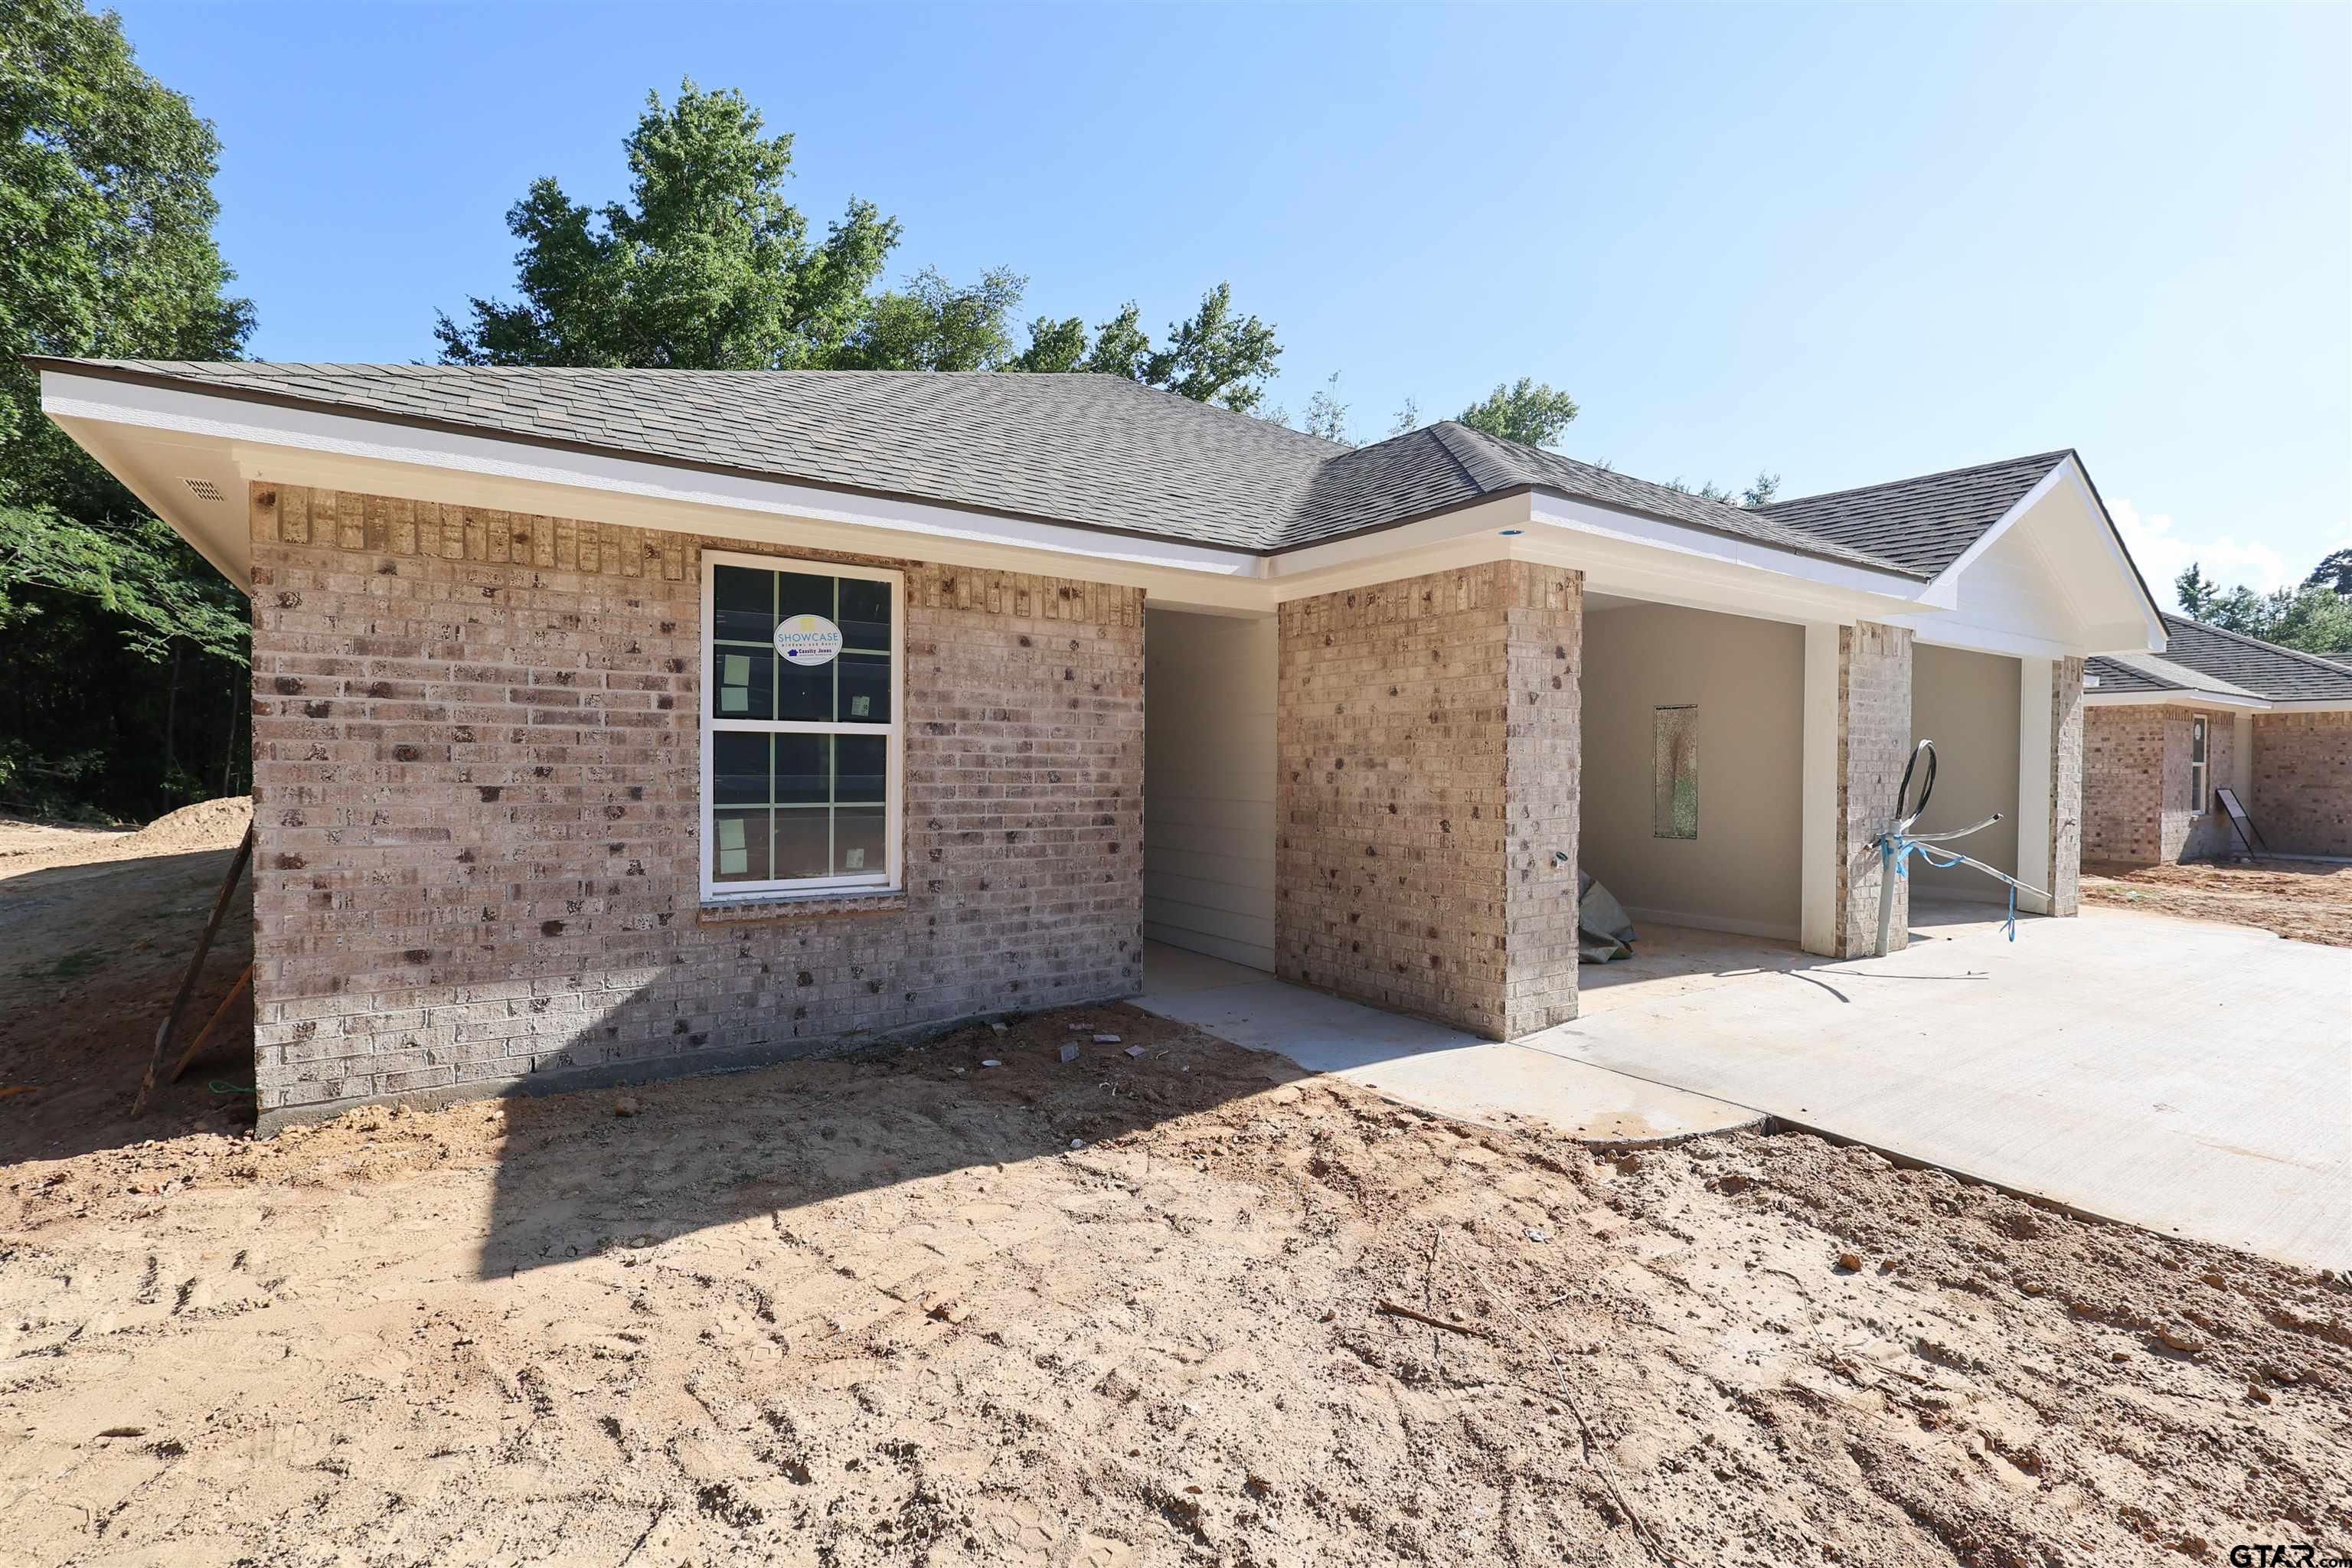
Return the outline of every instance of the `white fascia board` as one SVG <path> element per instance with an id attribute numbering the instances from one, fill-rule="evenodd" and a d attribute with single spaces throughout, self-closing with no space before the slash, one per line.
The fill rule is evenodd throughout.
<path id="1" fill-rule="evenodd" d="M 1264 574 L 1260 558 L 1251 551 L 1114 534 L 1079 527 L 1012 518 L 949 506 L 708 471 L 608 455 L 575 452 L 513 441 L 52 371 L 42 372 L 43 409 L 60 422 L 90 422 L 232 442 L 251 479 L 278 482 L 350 486 L 347 464 L 352 461 L 467 477 L 467 500 L 481 505 L 483 482 L 595 492 L 607 499 L 593 510 L 601 521 L 679 531 L 707 531 L 709 521 L 685 520 L 674 509 L 679 506 L 764 513 L 964 543 L 1070 555 L 1149 568 L 1256 580 Z M 513 508 L 564 515 L 562 507 L 541 504 Z"/>
<path id="2" fill-rule="evenodd" d="M 2179 689 L 2158 691 L 2086 689 L 2082 700 L 2088 706 L 2109 707 L 2165 706 L 2200 709 L 2224 709 L 2265 711 L 2283 706 L 2262 698 Z"/>
<path id="3" fill-rule="evenodd" d="M 2337 699 L 2316 700 L 2272 700 L 2266 704 L 2269 710 L 2285 712 L 2352 712 L 2352 700 Z"/>

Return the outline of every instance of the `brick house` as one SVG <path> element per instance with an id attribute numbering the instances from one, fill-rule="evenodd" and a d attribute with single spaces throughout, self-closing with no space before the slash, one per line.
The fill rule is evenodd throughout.
<path id="1" fill-rule="evenodd" d="M 257 1076 L 265 1130 L 362 1101 L 614 1083 L 917 1035 L 983 1015 L 1134 995 L 1162 944 L 1502 1037 L 1576 1016 L 1578 869 L 1598 874 L 1639 917 L 1854 955 L 1874 940 L 1879 898 L 2000 891 L 1927 873 L 1885 890 L 1871 847 L 1916 737 L 1939 740 L 1942 823 L 2005 816 L 1971 850 L 2050 893 L 2040 912 L 2073 914 L 2080 838 L 2085 658 L 2162 647 L 2165 630 L 2079 460 L 2066 451 L 1747 510 L 1442 423 L 1353 449 L 1108 377 L 988 374 L 743 374 L 40 361 L 46 411 L 253 598 Z"/>
<path id="2" fill-rule="evenodd" d="M 2143 865 L 2245 852 L 2216 795 L 2230 786 L 2250 816 L 2263 847 L 2284 854 L 2352 857 L 2352 667 L 2167 614 L 2168 647 L 2159 654 L 2121 653 L 2089 661 L 2085 699 L 2084 856 L 2088 860 Z"/>

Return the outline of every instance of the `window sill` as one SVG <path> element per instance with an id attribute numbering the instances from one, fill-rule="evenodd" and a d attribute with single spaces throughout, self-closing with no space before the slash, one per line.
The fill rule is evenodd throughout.
<path id="1" fill-rule="evenodd" d="M 766 895 L 740 900 L 702 902 L 698 910 L 698 925 L 732 925 L 903 911 L 909 907 L 905 889 Z"/>

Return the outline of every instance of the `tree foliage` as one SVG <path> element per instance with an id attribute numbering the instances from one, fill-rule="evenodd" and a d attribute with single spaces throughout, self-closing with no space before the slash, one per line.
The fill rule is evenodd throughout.
<path id="1" fill-rule="evenodd" d="M 2301 585 L 2260 593 L 2243 584 L 2225 593 L 2193 563 L 2176 578 L 2176 595 L 2189 618 L 2298 650 L 2333 657 L 2352 654 L 2352 596 L 2328 584 L 2336 575 L 2338 557 L 2352 565 L 2352 552 L 2339 551 L 2324 559 Z"/>
<path id="2" fill-rule="evenodd" d="M 1570 395 L 1523 375 L 1516 384 L 1499 384 L 1486 398 L 1465 408 L 1458 416 L 1458 422 L 1500 438 L 1538 447 L 1549 447 L 1579 413 L 1579 406 Z"/>
<path id="3" fill-rule="evenodd" d="M 2352 595 L 2352 545 L 2330 551 L 2304 580 L 2305 587 L 2327 587 L 2339 595 Z"/>
<path id="4" fill-rule="evenodd" d="M 21 354 L 207 359 L 236 358 L 252 324 L 251 305 L 227 292 L 233 278 L 213 239 L 217 137 L 184 100 L 141 69 L 115 16 L 91 15 L 72 0 L 0 0 L 0 634 L 5 728 L 0 731 L 0 800 L 56 815 L 144 816 L 232 783 L 247 643 L 242 596 L 39 413 L 37 380 Z"/>
<path id="5" fill-rule="evenodd" d="M 1016 350 L 1012 331 L 1028 279 L 1002 266 L 964 285 L 926 267 L 892 289 L 879 285 L 902 228 L 871 202 L 853 200 L 820 242 L 783 192 L 793 169 L 793 136 L 766 134 L 763 118 L 737 90 L 705 91 L 688 79 L 669 104 L 652 92 L 625 145 L 631 181 L 629 199 L 594 209 L 571 199 L 551 177 L 535 181 L 506 219 L 520 248 L 514 301 L 473 298 L 463 323 L 443 313 L 436 329 L 445 363 L 768 370 L 814 369 L 1074 372 L 1116 374 L 1244 412 L 1256 405 L 1280 350 L 1270 324 L 1234 311 L 1229 286 L 1221 283 L 1155 348 L 1132 301 L 1088 335 L 1081 318 L 1032 320 L 1026 346 Z"/>

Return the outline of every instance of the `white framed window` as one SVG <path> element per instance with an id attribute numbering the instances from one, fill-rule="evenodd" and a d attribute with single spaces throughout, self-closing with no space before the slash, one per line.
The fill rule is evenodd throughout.
<path id="1" fill-rule="evenodd" d="M 903 577 L 898 572 L 786 558 L 707 551 L 702 554 L 701 884 L 704 901 L 897 889 L 902 887 L 903 666 Z"/>
<path id="2" fill-rule="evenodd" d="M 2192 815 L 2201 816 L 2209 811 L 2208 720 L 2203 714 L 2192 715 L 2190 759 L 2190 805 Z"/>

